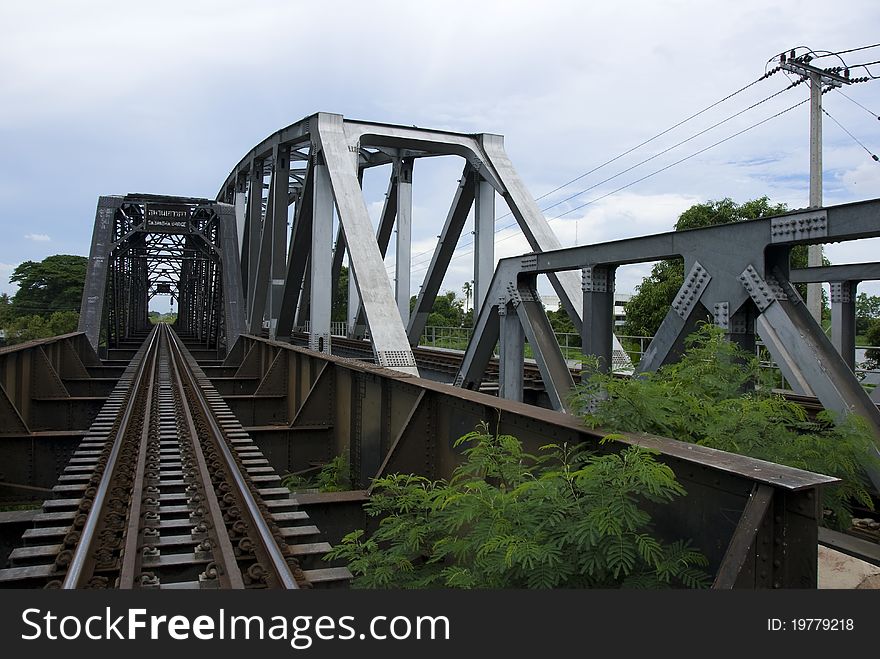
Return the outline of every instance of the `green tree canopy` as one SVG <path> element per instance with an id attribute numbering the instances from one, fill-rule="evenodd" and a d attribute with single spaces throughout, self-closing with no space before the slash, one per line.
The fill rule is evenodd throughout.
<path id="1" fill-rule="evenodd" d="M 12 310 L 15 316 L 37 315 L 47 319 L 56 311 L 79 311 L 86 273 L 88 259 L 82 256 L 70 255 L 52 255 L 39 262 L 25 261 L 18 266 L 10 277 L 10 282 L 18 284 L 19 288 L 12 300 Z"/>
<path id="2" fill-rule="evenodd" d="M 463 301 L 457 298 L 455 292 L 451 291 L 447 291 L 436 296 L 432 309 L 427 319 L 426 326 L 431 327 L 463 327 L 465 319 L 465 313 L 463 307 Z M 417 297 L 413 295 L 410 300 L 410 311 L 412 312 L 415 308 Z"/>
<path id="3" fill-rule="evenodd" d="M 858 294 L 855 305 L 856 321 L 856 334 L 866 334 L 874 322 L 880 318 L 880 297 L 876 296 L 869 296 L 864 292 Z M 870 345 L 878 345 L 873 343 Z"/>
<path id="4" fill-rule="evenodd" d="M 683 282 L 684 268 L 682 259 L 660 261 L 652 269 L 650 275 L 643 280 L 636 293 L 625 306 L 626 319 L 622 334 L 632 336 L 654 336 Z M 684 230 L 755 219 L 787 212 L 786 204 L 771 204 L 768 198 L 763 197 L 739 204 L 728 198 L 697 204 L 683 212 L 676 223 L 675 230 Z M 807 267 L 807 250 L 803 245 L 792 249 L 791 261 L 792 267 Z"/>

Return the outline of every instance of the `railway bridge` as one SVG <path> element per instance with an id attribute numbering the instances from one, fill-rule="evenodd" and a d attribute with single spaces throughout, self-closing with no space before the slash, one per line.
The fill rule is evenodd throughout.
<path id="1" fill-rule="evenodd" d="M 880 263 L 790 270 L 788 257 L 793 246 L 880 236 L 880 200 L 798 211 L 760 220 L 563 249 L 504 151 L 502 138 L 349 120 L 322 112 L 273 133 L 233 166 L 214 199 L 135 194 L 99 198 L 77 333 L 0 349 L 0 500 L 42 500 L 40 509 L 0 512 L 0 586 L 82 588 L 344 588 L 352 577 L 345 566 L 326 561 L 325 554 L 347 532 L 367 525 L 363 510 L 374 478 L 399 471 L 448 478 L 460 458 L 453 442 L 483 421 L 522 440 L 528 451 L 550 442 L 588 443 L 609 452 L 633 443 L 651 447 L 675 472 L 689 496 L 651 511 L 663 537 L 691 539 L 708 558 L 715 588 L 815 587 L 819 540 L 864 557 L 877 549 L 821 528 L 821 488 L 835 485 L 834 478 L 664 438 L 629 434 L 609 444 L 568 412 L 567 399 L 577 377 L 563 357 L 537 293 L 538 277 L 547 277 L 582 338 L 583 351 L 609 368 L 629 361 L 612 331 L 615 268 L 665 258 L 683 258 L 686 280 L 636 371 L 652 370 L 682 354 L 683 339 L 701 319 L 713 322 L 744 347 L 761 338 L 796 393 L 838 413 L 862 415 L 880 443 L 880 414 L 853 374 L 855 293 L 858 282 L 878 278 Z M 474 336 L 464 353 L 453 359 L 417 345 L 470 212 L 474 212 Z M 413 176 L 417 159 L 459 156 L 463 169 L 414 307 L 410 310 Z M 339 456 L 346 457 L 353 489 L 343 492 L 289 491 L 284 475 L 312 472 Z M 532 252 L 495 263 L 494 238 L 497 199 L 501 199 L 529 241 Z M 793 283 L 831 282 L 833 329 L 830 340 L 806 312 Z M 371 222 L 362 188 L 364 171 L 379 166 L 390 174 L 377 228 Z M 331 310 L 343 264 L 349 268 L 345 337 L 331 334 Z M 173 295 L 180 310 L 174 326 L 149 323 L 149 301 L 157 295 Z M 526 384 L 540 383 L 546 407 L 524 403 Z M 395 231 L 395 278 L 390 280 L 383 262 Z M 419 376 L 428 369 L 448 372 L 448 384 Z M 523 361 L 526 341 L 535 363 Z"/>

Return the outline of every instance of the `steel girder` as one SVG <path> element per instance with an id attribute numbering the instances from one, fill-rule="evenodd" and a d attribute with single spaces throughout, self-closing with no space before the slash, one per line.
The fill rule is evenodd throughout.
<path id="1" fill-rule="evenodd" d="M 336 114 L 318 113 L 272 134 L 241 159 L 219 190 L 217 199 L 231 204 L 242 197 L 242 181 L 248 180 L 242 260 L 244 293 L 250 311 L 249 326 L 252 333 L 268 321 L 271 337 L 287 337 L 309 319 L 310 332 L 329 335 L 328 309 L 315 310 L 315 293 L 326 287 L 333 291 L 329 298 L 321 294 L 321 307 L 331 305 L 345 249 L 349 263 L 348 334 L 359 338 L 369 331 L 377 364 L 416 374 L 411 349 L 418 341 L 471 208 L 475 208 L 474 308 L 478 308 L 486 297 L 494 265 L 495 193 L 502 195 L 534 250 L 559 249 L 558 241 L 504 152 L 502 136 L 487 134 L 469 134 L 348 120 Z M 410 238 L 413 219 L 411 188 L 414 162 L 419 158 L 454 154 L 466 160 L 449 214 L 412 314 L 409 309 L 411 263 Z M 281 236 L 279 224 L 286 221 L 286 205 L 296 202 L 279 311 L 264 311 L 269 259 L 253 246 L 260 236 Z M 320 222 L 333 222 L 328 213 L 317 219 L 313 211 L 323 207 L 323 200 L 315 200 L 315 169 L 324 167 L 329 175 L 329 188 L 339 225 L 328 276 L 309 254 L 317 248 L 326 256 L 325 236 L 313 233 Z M 392 171 L 378 230 L 374 233 L 359 184 L 365 169 L 390 164 Z M 578 329 L 582 325 L 577 276 L 570 273 L 550 274 L 550 279 Z M 383 264 L 393 227 L 397 227 L 395 282 L 391 282 Z M 291 154 L 286 193 L 283 173 L 274 163 L 280 148 Z M 268 200 L 263 198 L 265 174 L 272 173 Z M 614 336 L 613 347 L 625 356 Z"/>
<path id="2" fill-rule="evenodd" d="M 148 302 L 155 294 L 170 294 L 179 301 L 178 325 L 208 346 L 223 351 L 233 344 L 244 328 L 244 309 L 234 206 L 201 199 L 152 195 L 129 195 L 122 197 L 100 197 L 81 307 L 79 330 L 85 333 L 93 347 L 113 348 L 141 333 L 148 325 Z"/>
<path id="3" fill-rule="evenodd" d="M 849 365 L 804 308 L 804 304 L 789 278 L 789 254 L 794 245 L 853 240 L 880 236 L 880 199 L 824 208 L 793 212 L 775 217 L 558 250 L 502 260 L 496 270 L 487 298 L 455 383 L 466 388 L 477 388 L 498 336 L 498 317 L 515 307 L 534 351 L 547 391 L 556 408 L 563 409 L 572 383 L 567 369 L 558 368 L 562 354 L 552 334 L 529 333 L 529 326 L 535 327 L 535 315 L 522 291 L 539 274 L 581 273 L 585 323 L 582 335 L 583 352 L 598 357 L 606 366 L 612 364 L 612 346 L 609 340 L 614 271 L 620 265 L 683 257 L 686 275 L 684 283 L 636 370 L 653 370 L 680 355 L 684 338 L 704 318 L 725 329 L 729 338 L 753 347 L 755 333 L 759 334 L 786 378 L 798 392 L 815 394 L 826 408 L 843 415 L 853 412 L 866 419 L 873 432 L 876 446 L 880 446 L 880 412 L 857 381 Z M 874 263 L 862 267 L 818 268 L 797 272 L 797 281 L 871 278 L 880 271 Z M 842 337 L 852 335 L 852 285 L 840 285 L 833 294 L 836 305 L 850 305 L 838 311 L 837 347 L 852 348 Z M 509 364 L 501 363 L 502 375 L 521 368 L 513 351 L 501 352 L 510 356 Z M 880 473 L 871 473 L 875 486 L 880 487 Z M 506 384 L 505 389 L 518 396 L 517 388 Z"/>

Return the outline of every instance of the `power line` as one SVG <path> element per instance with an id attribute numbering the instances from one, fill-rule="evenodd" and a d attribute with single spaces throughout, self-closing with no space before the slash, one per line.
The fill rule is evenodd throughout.
<path id="1" fill-rule="evenodd" d="M 835 88 L 835 90 L 844 97 L 856 105 L 863 109 L 876 119 L 880 120 L 880 116 L 875 113 L 854 99 L 844 93 L 838 89 Z"/>
<path id="2" fill-rule="evenodd" d="M 640 178 L 567 211 L 550 219 L 550 222 L 557 220 L 570 213 L 597 202 L 667 170 L 753 129 L 774 119 L 808 102 L 810 99 L 805 99 L 725 138 L 692 153 L 687 156 L 654 171 Z M 453 257 L 450 261 L 471 254 L 472 249 Z M 517 235 L 513 234 L 496 241 L 496 244 Z M 499 231 L 514 227 L 517 224 L 513 223 L 503 227 Z M 418 272 L 427 268 L 421 268 L 413 272 Z"/>
<path id="3" fill-rule="evenodd" d="M 781 69 L 777 67 L 766 72 L 758 78 L 700 110 L 681 120 L 657 134 L 583 173 L 547 192 L 535 198 L 535 202 L 541 200 L 614 162 L 661 137 L 748 89 L 771 76 Z M 417 258 L 424 255 L 433 253 L 433 249 L 414 254 L 411 258 Z M 495 218 L 495 223 L 513 214 L 509 212 Z M 755 105 L 759 105 L 773 97 L 771 96 Z"/>
<path id="4" fill-rule="evenodd" d="M 623 190 L 664 171 L 761 125 L 803 104 L 806 100 L 796 104 L 746 128 L 649 174 L 588 202 L 560 214 L 548 221 L 553 221 L 582 208 Z M 785 88 L 714 125 L 654 155 L 647 159 L 563 200 L 540 209 L 544 212 L 603 184 L 691 140 L 761 104 L 803 82 L 804 77 Z M 420 272 L 427 269 L 427 264 L 434 258 L 411 264 L 412 266 L 423 266 L 411 270 L 411 272 Z M 518 223 L 513 222 L 495 230 L 496 234 L 513 227 Z M 472 244 L 473 240 L 461 244 L 455 251 L 458 251 Z M 450 261 L 472 253 L 471 250 L 450 258 Z M 508 236 L 497 241 L 502 242 L 514 236 Z M 434 254 L 432 250 L 421 254 Z M 508 213 L 498 219 L 512 214 Z"/>
<path id="5" fill-rule="evenodd" d="M 869 49 L 876 48 L 880 47 L 880 43 L 854 48 L 831 52 L 827 52 L 826 54 L 818 55 L 814 58 L 818 59 L 830 56 L 838 56 L 844 54 L 861 51 Z"/>
<path id="6" fill-rule="evenodd" d="M 685 157 L 621 187 L 565 212 L 551 219 L 558 219 L 570 213 L 585 207 L 631 186 L 654 176 L 670 168 L 688 160 L 732 139 L 788 112 L 808 102 L 809 98 L 797 103 L 725 138 L 699 150 Z"/>
<path id="7" fill-rule="evenodd" d="M 865 145 L 848 130 L 836 119 L 824 108 L 822 108 L 823 113 L 831 119 L 836 124 L 859 145 L 863 148 L 874 161 L 880 161 L 880 158 L 869 150 Z"/>
<path id="8" fill-rule="evenodd" d="M 602 185 L 642 165 L 647 163 L 668 152 L 726 123 L 752 109 L 774 98 L 804 81 L 802 77 L 800 80 L 792 83 L 785 88 L 716 123 L 697 133 L 621 171 L 593 185 L 570 196 L 542 209 L 544 211 L 551 209 L 579 196 L 584 193 Z"/>

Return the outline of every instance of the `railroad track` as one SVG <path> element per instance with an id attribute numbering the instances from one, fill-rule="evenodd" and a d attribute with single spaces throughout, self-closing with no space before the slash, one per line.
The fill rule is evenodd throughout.
<path id="1" fill-rule="evenodd" d="M 319 533 L 276 474 L 175 334 L 165 324 L 158 324 L 149 334 L 88 431 L 47 501 L 9 558 L 11 567 L 0 571 L 0 587 L 201 589 L 206 588 L 302 588 L 346 585 L 352 576 L 346 568 L 322 566 L 321 558 L 331 546 L 318 540 Z"/>

